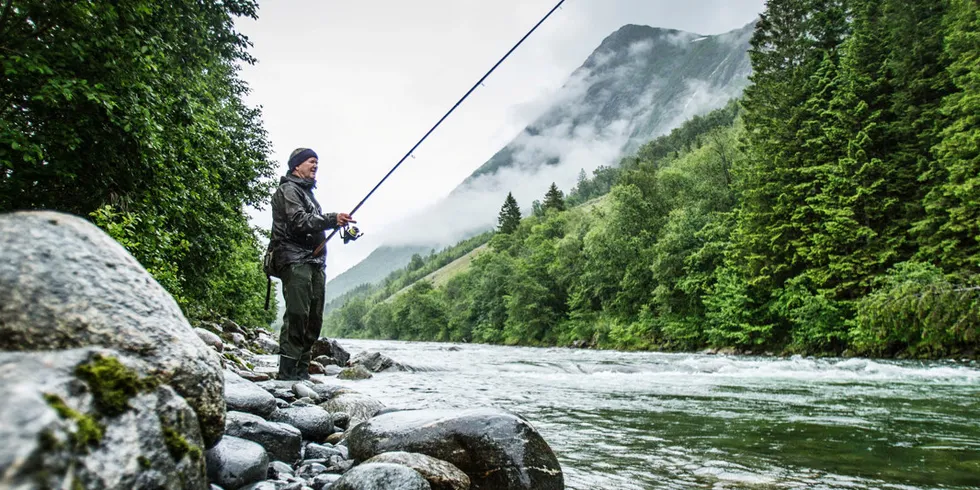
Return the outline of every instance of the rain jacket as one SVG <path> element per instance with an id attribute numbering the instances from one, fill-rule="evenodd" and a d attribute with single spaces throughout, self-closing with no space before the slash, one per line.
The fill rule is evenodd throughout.
<path id="1" fill-rule="evenodd" d="M 285 175 L 280 180 L 280 184 L 272 198 L 273 221 L 271 239 L 275 267 L 281 270 L 286 265 L 297 263 L 307 263 L 325 266 L 326 249 L 318 256 L 313 255 L 314 251 L 326 238 L 325 230 L 337 228 L 337 213 L 322 214 L 320 205 L 313 196 L 312 190 L 315 185 L 314 180 L 300 178 L 293 175 Z"/>

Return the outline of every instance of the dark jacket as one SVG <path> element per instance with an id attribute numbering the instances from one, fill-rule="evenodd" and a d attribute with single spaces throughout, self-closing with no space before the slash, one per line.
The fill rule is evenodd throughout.
<path id="1" fill-rule="evenodd" d="M 322 214 L 320 205 L 314 197 L 312 191 L 316 181 L 301 178 L 291 175 L 281 177 L 279 186 L 272 198 L 272 206 L 273 220 L 271 238 L 273 245 L 275 263 L 277 268 L 296 263 L 308 263 L 325 266 L 326 249 L 318 256 L 314 257 L 313 252 L 326 238 L 325 230 L 337 227 L 336 213 Z"/>

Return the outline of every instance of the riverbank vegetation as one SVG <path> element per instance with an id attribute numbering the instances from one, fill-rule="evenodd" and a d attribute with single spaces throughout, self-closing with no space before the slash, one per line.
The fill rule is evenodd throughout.
<path id="1" fill-rule="evenodd" d="M 261 206 L 267 199 L 274 165 L 268 160 L 269 145 L 257 111 L 241 102 L 248 89 L 238 76 L 239 64 L 252 62 L 247 39 L 233 29 L 235 17 L 256 17 L 256 2 L 245 0 L 215 2 L 126 0 L 119 2 L 47 2 L 35 0 L 11 0 L 0 3 L 0 212 L 48 208 L 89 218 L 119 242 L 173 295 L 189 318 L 230 317 L 246 325 L 266 325 L 274 312 L 264 311 L 265 277 L 261 274 L 259 245 L 246 217 L 245 206 Z"/>
<path id="2" fill-rule="evenodd" d="M 708 347 L 730 347 L 741 351 L 929 357 L 976 355 L 980 340 L 980 62 L 980 9 L 973 0 L 770 0 L 752 40 L 753 80 L 742 99 L 651 142 L 616 167 L 598 169 L 590 179 L 583 176 L 560 207 L 539 205 L 516 225 L 502 219 L 513 214 L 510 202 L 502 210 L 501 227 L 470 267 L 438 288 L 419 280 L 398 296 L 376 290 L 352 299 L 328 317 L 325 328 L 331 335 L 536 345 L 586 345 L 627 349 L 693 350 Z"/>

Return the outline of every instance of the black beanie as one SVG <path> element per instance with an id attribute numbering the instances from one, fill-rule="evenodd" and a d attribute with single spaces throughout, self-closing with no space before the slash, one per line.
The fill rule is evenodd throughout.
<path id="1" fill-rule="evenodd" d="M 317 154 L 312 149 L 306 148 L 298 148 L 292 152 L 288 161 L 288 173 L 292 173 L 296 167 L 308 159 L 312 157 L 318 158 Z"/>

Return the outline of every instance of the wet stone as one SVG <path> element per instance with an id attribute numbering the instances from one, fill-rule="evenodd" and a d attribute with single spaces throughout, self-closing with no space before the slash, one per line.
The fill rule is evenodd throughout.
<path id="1" fill-rule="evenodd" d="M 226 424 L 226 435 L 242 438 L 259 444 L 264 447 L 271 458 L 279 461 L 290 462 L 299 460 L 302 446 L 302 435 L 299 429 L 287 424 L 269 421 L 252 414 L 231 411 L 227 413 Z"/>
<path id="2" fill-rule="evenodd" d="M 347 380 L 363 380 L 372 378 L 373 374 L 368 369 L 361 365 L 356 365 L 352 367 L 345 368 L 336 376 L 340 379 Z"/>
<path id="3" fill-rule="evenodd" d="M 293 476 L 294 474 L 293 468 L 288 464 L 282 461 L 272 461 L 269 466 L 267 477 L 272 480 L 281 479 L 285 476 Z"/>
<path id="4" fill-rule="evenodd" d="M 452 464 L 466 473 L 470 477 L 473 489 L 496 488 L 538 490 L 564 490 L 564 482 L 561 468 L 553 452 L 536 429 L 520 416 L 504 410 L 494 409 L 474 409 L 470 410 L 416 410 L 391 413 L 375 417 L 351 429 L 347 439 L 352 458 L 362 461 L 385 452 L 400 451 L 425 454 Z"/>
<path id="5" fill-rule="evenodd" d="M 329 486 L 341 478 L 341 475 L 326 473 L 318 475 L 313 479 L 313 483 L 312 487 L 315 489 L 319 489 L 330 488 Z"/>
<path id="6" fill-rule="evenodd" d="M 273 396 L 253 383 L 246 380 L 231 371 L 225 370 L 224 375 L 225 379 L 224 392 L 227 410 L 251 413 L 263 417 L 267 417 L 276 409 L 276 403 Z"/>
<path id="7" fill-rule="evenodd" d="M 279 399 L 284 400 L 290 403 L 298 399 L 295 395 L 291 390 L 287 389 L 277 389 L 272 393 L 275 398 Z"/>
<path id="8" fill-rule="evenodd" d="M 305 453 L 305 457 L 309 459 L 323 459 L 325 460 L 332 456 L 339 456 L 343 457 L 343 453 L 335 447 L 330 447 L 314 443 L 310 443 L 306 445 Z"/>
<path id="9" fill-rule="evenodd" d="M 345 431 L 348 428 L 351 418 L 350 414 L 343 412 L 332 412 L 332 419 L 335 426 Z"/>
<path id="10" fill-rule="evenodd" d="M 429 483 L 416 471 L 405 466 L 391 464 L 373 463 L 359 465 L 346 473 L 332 486 L 330 490 L 431 490 Z"/>
<path id="11" fill-rule="evenodd" d="M 206 452 L 206 459 L 207 475 L 209 480 L 224 488 L 231 489 L 236 489 L 255 482 L 261 481 L 267 477 L 269 461 L 266 451 L 259 444 L 232 436 L 223 436 L 215 446 Z"/>
<path id="12" fill-rule="evenodd" d="M 300 478 L 311 479 L 318 475 L 327 471 L 327 467 L 323 464 L 319 463 L 309 463 L 305 464 L 298 469 L 297 474 Z"/>
<path id="13" fill-rule="evenodd" d="M 309 406 L 305 407 L 291 407 L 282 409 L 278 409 L 270 416 L 270 420 L 277 422 L 285 423 L 293 426 L 300 430 L 304 439 L 316 442 L 320 442 L 326 439 L 326 437 L 333 433 L 334 428 L 330 414 L 325 410 L 318 406 Z"/>
<path id="14" fill-rule="evenodd" d="M 465 473 L 455 466 L 447 462 L 422 454 L 403 452 L 389 452 L 372 457 L 363 463 L 387 463 L 404 465 L 417 471 L 427 480 L 434 490 L 468 490 L 471 485 L 470 479 Z"/>
<path id="15" fill-rule="evenodd" d="M 311 406 L 315 405 L 315 404 L 312 399 L 303 397 L 295 401 L 290 404 L 292 406 Z"/>
<path id="16" fill-rule="evenodd" d="M 319 395 L 310 387 L 300 383 L 295 383 L 291 388 L 292 392 L 299 398 L 310 398 L 315 403 L 319 401 Z"/>
<path id="17" fill-rule="evenodd" d="M 242 490 L 279 490 L 279 485 L 274 481 L 267 481 L 269 480 L 253 483 L 239 489 Z"/>

